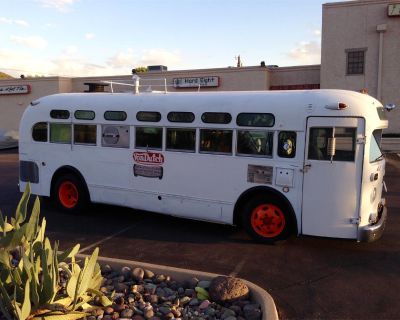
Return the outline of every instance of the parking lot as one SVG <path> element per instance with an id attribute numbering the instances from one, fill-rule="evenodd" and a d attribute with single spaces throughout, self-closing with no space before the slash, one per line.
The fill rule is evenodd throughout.
<path id="1" fill-rule="evenodd" d="M 400 157 L 395 154 L 387 155 L 386 183 L 388 188 L 387 198 L 389 218 L 383 238 L 373 243 L 358 243 L 354 241 L 301 236 L 292 238 L 284 243 L 272 246 L 255 243 L 239 228 L 175 218 L 113 206 L 94 205 L 84 215 L 72 216 L 58 212 L 49 201 L 42 201 L 42 214 L 48 222 L 47 233 L 52 241 L 59 240 L 62 249 L 79 242 L 84 253 L 89 253 L 98 245 L 102 256 L 119 258 L 237 276 L 253 282 L 267 290 L 274 299 L 281 319 L 398 319 L 400 314 L 400 196 Z M 18 152 L 14 149 L 0 151 L 0 210 L 8 215 L 13 214 L 20 197 L 17 187 L 18 177 Z"/>

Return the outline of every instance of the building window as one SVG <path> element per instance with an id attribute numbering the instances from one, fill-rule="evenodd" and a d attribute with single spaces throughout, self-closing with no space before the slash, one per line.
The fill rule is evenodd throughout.
<path id="1" fill-rule="evenodd" d="M 365 58 L 365 54 L 366 50 L 364 49 L 352 49 L 346 51 L 347 55 L 347 75 L 359 75 L 364 74 Z"/>

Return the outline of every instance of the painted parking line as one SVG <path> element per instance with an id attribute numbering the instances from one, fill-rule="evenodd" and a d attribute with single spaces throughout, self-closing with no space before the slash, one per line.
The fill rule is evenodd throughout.
<path id="1" fill-rule="evenodd" d="M 233 271 L 228 275 L 231 277 L 237 277 L 237 276 L 242 269 L 245 264 L 247 260 L 245 257 L 244 259 L 239 262 L 235 267 Z"/>
<path id="2" fill-rule="evenodd" d="M 85 247 L 81 249 L 80 250 L 78 253 L 83 253 L 88 250 L 98 246 L 103 243 L 119 235 L 136 226 L 138 226 L 135 224 L 133 224 L 113 234 Z"/>

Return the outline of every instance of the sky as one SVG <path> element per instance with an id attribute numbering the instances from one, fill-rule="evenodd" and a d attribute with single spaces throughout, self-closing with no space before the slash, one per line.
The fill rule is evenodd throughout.
<path id="1" fill-rule="evenodd" d="M 153 65 L 165 65 L 170 70 L 213 68 L 236 66 L 236 57 L 240 54 L 242 66 L 256 66 L 263 60 L 268 65 L 290 66 L 320 63 L 322 4 L 331 1 L 314 0 L 111 0 L 0 0 L 0 71 L 13 75 L 76 76 L 129 75 L 132 68 Z"/>

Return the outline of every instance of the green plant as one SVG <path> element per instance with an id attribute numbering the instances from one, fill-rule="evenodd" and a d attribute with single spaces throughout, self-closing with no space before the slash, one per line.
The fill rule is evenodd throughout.
<path id="1" fill-rule="evenodd" d="M 75 257 L 80 248 L 79 244 L 70 249 L 59 253 L 57 241 L 52 247 L 49 240 L 45 235 L 46 221 L 44 217 L 39 224 L 40 202 L 36 197 L 29 220 L 27 222 L 27 208 L 30 195 L 30 188 L 28 184 L 19 204 L 14 217 L 8 222 L 8 218 L 3 216 L 0 210 L 0 311 L 8 319 L 49 319 L 72 320 L 81 318 L 88 314 L 84 311 L 94 307 L 89 304 L 97 295 L 104 306 L 110 305 L 111 301 L 99 291 L 102 280 L 101 272 L 97 260 L 99 250 L 96 248 L 91 256 L 85 259 L 83 267 L 78 264 Z"/>

